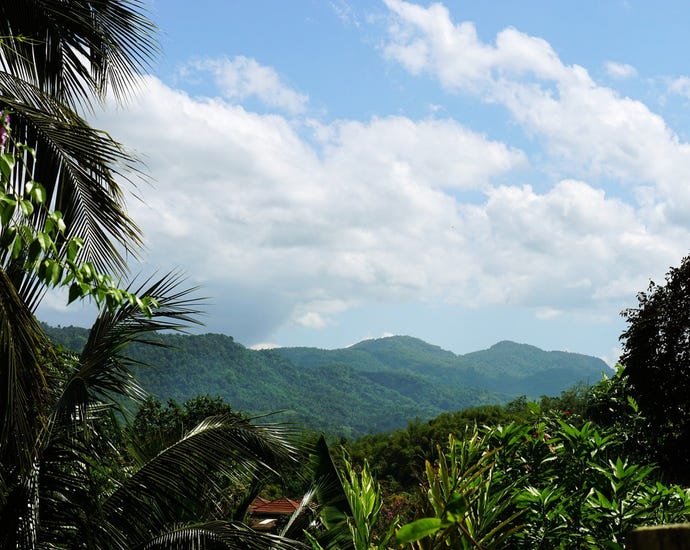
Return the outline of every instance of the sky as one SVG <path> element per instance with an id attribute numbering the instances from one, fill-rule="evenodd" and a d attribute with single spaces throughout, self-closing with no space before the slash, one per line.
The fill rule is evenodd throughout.
<path id="1" fill-rule="evenodd" d="M 344 347 L 367 338 L 406 333 L 460 354 L 483 349 L 503 339 L 598 356 L 613 365 L 620 351 L 621 311 L 637 304 L 636 294 L 682 261 L 690 242 L 690 11 L 682 1 L 585 0 L 577 3 L 523 0 L 425 2 L 322 0 L 255 0 L 251 2 L 148 0 L 150 15 L 160 28 L 161 53 L 126 106 L 109 101 L 91 120 L 140 156 L 152 181 L 133 188 L 127 209 L 145 233 L 146 248 L 136 272 L 182 270 L 206 299 L 203 332 L 226 333 L 248 347 L 293 346 Z M 93 316 L 88 306 L 65 307 L 65 296 L 49 296 L 38 316 L 52 324 L 88 326 Z"/>

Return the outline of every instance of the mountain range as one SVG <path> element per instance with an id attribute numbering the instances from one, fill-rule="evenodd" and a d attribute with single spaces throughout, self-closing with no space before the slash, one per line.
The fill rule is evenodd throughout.
<path id="1" fill-rule="evenodd" d="M 410 336 L 395 336 L 364 341 L 347 348 L 332 350 L 303 347 L 251 350 L 222 334 L 183 335 L 158 333 L 157 337 L 165 347 L 132 344 L 127 350 L 128 356 L 152 366 L 138 368 L 136 374 L 145 389 L 163 401 L 171 399 L 181 402 L 201 394 L 221 397 L 235 408 L 251 414 L 283 411 L 276 418 L 333 435 L 349 437 L 401 428 L 414 419 L 426 420 L 443 413 L 483 404 L 505 402 L 523 395 L 533 399 L 543 395 L 556 396 L 575 385 L 597 383 L 610 369 L 600 358 L 560 351 L 545 351 L 533 346 L 503 340 L 486 350 L 458 355 Z M 56 327 L 43 326 L 55 343 L 78 352 L 88 339 L 88 330 L 76 327 Z"/>

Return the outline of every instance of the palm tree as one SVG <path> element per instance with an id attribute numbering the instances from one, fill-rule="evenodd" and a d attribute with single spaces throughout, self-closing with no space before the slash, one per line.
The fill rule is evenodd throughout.
<path id="1" fill-rule="evenodd" d="M 14 137 L 38 151 L 40 162 L 30 164 L 32 176 L 46 187 L 49 203 L 63 214 L 71 235 L 83 236 L 85 243 L 83 259 L 94 262 L 102 271 L 123 271 L 127 268 L 120 249 L 135 253 L 141 243 L 140 231 L 125 211 L 123 194 L 118 182 L 134 165 L 134 159 L 105 132 L 91 128 L 80 113 L 89 111 L 110 92 L 118 100 L 124 99 L 137 83 L 137 77 L 156 52 L 155 25 L 145 17 L 139 0 L 14 0 L 0 3 L 0 111 L 11 112 Z M 18 179 L 13 183 L 20 187 L 24 182 Z"/>
<path id="2" fill-rule="evenodd" d="M 6 455 L 0 466 L 0 524 L 4 526 L 0 539 L 1 548 L 186 548 L 203 542 L 208 548 L 297 548 L 298 544 L 283 538 L 257 533 L 243 525 L 208 513 L 208 502 L 228 485 L 246 484 L 267 472 L 278 473 L 282 464 L 295 460 L 297 451 L 289 442 L 284 427 L 255 424 L 239 415 L 224 414 L 208 418 L 158 454 L 136 460 L 115 445 L 118 422 L 109 422 L 114 412 L 126 415 L 126 398 L 140 398 L 145 395 L 132 374 L 133 361 L 126 356 L 126 347 L 133 342 L 158 343 L 147 335 L 162 329 L 178 329 L 195 319 L 194 299 L 178 289 L 179 276 L 170 275 L 137 290 L 137 294 L 156 296 L 160 304 L 150 319 L 135 305 L 125 305 L 114 311 L 104 309 L 94 324 L 81 354 L 44 348 L 51 353 L 49 392 L 44 398 L 41 423 L 34 435 L 32 461 L 28 467 L 20 465 L 21 453 L 13 463 Z"/>
<path id="3" fill-rule="evenodd" d="M 118 424 L 109 420 L 128 399 L 142 397 L 124 350 L 131 342 L 144 341 L 153 330 L 178 329 L 195 320 L 195 301 L 178 288 L 180 278 L 173 274 L 146 284 L 130 295 L 155 297 L 158 307 L 148 316 L 135 301 L 119 300 L 116 307 L 102 308 L 86 347 L 79 356 L 54 349 L 33 314 L 45 290 L 45 281 L 26 265 L 32 250 L 7 246 L 16 227 L 14 214 L 5 215 L 4 203 L 0 204 L 0 479 L 0 544 L 2 548 L 139 548 L 204 547 L 241 548 L 292 547 L 288 541 L 255 533 L 244 526 L 196 513 L 203 509 L 201 499 L 215 490 L 218 480 L 241 476 L 256 477 L 261 470 L 276 471 L 280 462 L 295 456 L 282 428 L 256 425 L 232 416 L 209 418 L 149 461 L 130 461 L 113 445 Z M 127 274 L 126 255 L 136 254 L 141 242 L 140 231 L 127 214 L 119 181 L 137 166 L 121 145 L 104 132 L 90 127 L 83 116 L 111 92 L 118 101 L 125 97 L 157 48 L 154 36 L 155 27 L 144 15 L 139 0 L 15 0 L 0 3 L 0 149 L 19 161 L 20 169 L 0 173 L 4 196 L 23 198 L 34 180 L 42 183 L 46 192 L 40 202 L 60 212 L 67 231 L 55 235 L 56 255 L 66 257 L 74 236 L 84 243 L 78 261 L 102 273 Z M 52 210 L 22 203 L 23 226 L 32 238 L 43 233 Z M 5 143 L 6 115 L 11 115 L 11 140 Z"/>
<path id="4" fill-rule="evenodd" d="M 105 133 L 91 128 L 79 113 L 78 108 L 90 108 L 111 89 L 122 98 L 155 49 L 154 25 L 142 15 L 139 3 L 125 0 L 80 1 L 50 0 L 18 0 L 0 3 L 0 107 L 3 125 L 10 112 L 13 139 L 3 144 L 3 152 L 13 154 L 24 161 L 23 167 L 2 178 L 4 189 L 22 196 L 29 180 L 41 181 L 46 191 L 46 202 L 62 213 L 67 229 L 64 239 L 75 236 L 83 239 L 82 261 L 91 262 L 102 272 L 124 273 L 126 266 L 120 251 L 136 249 L 140 242 L 140 232 L 126 213 L 122 193 L 117 180 L 133 162 L 120 145 Z M 49 392 L 47 363 L 54 360 L 50 346 L 33 316 L 46 287 L 25 267 L 25 254 L 16 257 L 4 246 L 0 253 L 0 375 L 3 393 L 0 397 L 0 459 L 4 464 L 9 457 L 21 456 L 20 465 L 25 472 L 33 460 L 31 442 L 37 426 L 47 422 L 42 408 Z M 39 229 L 46 220 L 46 209 L 36 209 L 31 215 L 31 223 Z M 36 157 L 25 153 L 18 144 L 32 147 L 37 153 Z"/>
<path id="5" fill-rule="evenodd" d="M 133 161 L 108 134 L 91 128 L 77 111 L 103 99 L 110 88 L 121 98 L 155 48 L 154 25 L 143 17 L 138 3 L 124 0 L 78 1 L 19 0 L 0 3 L 0 108 L 3 127 L 10 113 L 13 139 L 2 144 L 3 151 L 23 161 L 22 169 L 2 174 L 3 191 L 23 195 L 29 181 L 41 181 L 47 193 L 44 202 L 61 211 L 69 229 L 62 242 L 74 235 L 83 239 L 82 261 L 92 262 L 102 271 L 124 273 L 126 266 L 119 250 L 136 248 L 141 240 L 138 228 L 127 216 L 117 179 Z M 36 491 L 32 481 L 38 455 L 37 436 L 49 425 L 53 375 L 58 359 L 33 315 L 46 286 L 26 266 L 26 249 L 17 255 L 3 246 L 0 252 L 0 360 L 0 503 L 5 513 L 18 505 L 13 499 L 26 500 Z M 47 209 L 37 209 L 27 215 L 30 224 L 39 232 L 46 220 Z M 39 162 L 18 145 L 30 146 L 38 153 Z M 2 239 L 8 235 L 8 219 L 2 219 Z M 17 516 L 18 522 L 31 522 L 31 513 Z M 22 480 L 21 492 L 16 480 Z"/>

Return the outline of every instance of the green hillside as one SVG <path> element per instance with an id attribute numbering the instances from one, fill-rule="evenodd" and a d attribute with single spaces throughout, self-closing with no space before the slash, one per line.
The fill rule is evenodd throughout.
<path id="1" fill-rule="evenodd" d="M 153 365 L 136 372 L 144 387 L 161 400 L 174 399 L 181 402 L 200 394 L 220 396 L 235 408 L 254 414 L 283 411 L 278 418 L 332 434 L 350 437 L 402 427 L 415 418 L 428 419 L 442 413 L 482 404 L 504 402 L 519 396 L 555 395 L 582 381 L 596 382 L 607 367 L 601 360 L 588 356 L 559 352 L 546 352 L 532 346 L 502 342 L 487 350 L 459 356 L 415 338 L 400 336 L 365 341 L 345 349 L 289 348 L 254 351 L 236 343 L 231 337 L 219 334 L 185 335 L 162 334 L 157 336 L 167 347 L 133 345 L 126 351 L 132 358 Z M 59 328 L 47 327 L 48 334 L 55 342 L 75 350 L 81 349 L 89 334 L 86 329 L 71 327 Z"/>

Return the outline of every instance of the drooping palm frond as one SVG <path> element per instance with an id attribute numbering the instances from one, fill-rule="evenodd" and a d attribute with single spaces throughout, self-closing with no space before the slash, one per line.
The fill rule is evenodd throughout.
<path id="1" fill-rule="evenodd" d="M 36 456 L 36 438 L 38 430 L 47 422 L 46 402 L 50 375 L 45 365 L 50 361 L 50 346 L 38 323 L 24 303 L 4 271 L 0 269 L 0 420 L 0 465 L 5 471 L 6 482 L 10 483 L 7 477 L 28 472 L 33 466 Z"/>
<path id="2" fill-rule="evenodd" d="M 138 296 L 153 297 L 159 305 L 152 310 L 152 314 L 149 318 L 136 303 L 124 305 L 112 311 L 103 308 L 93 325 L 86 344 L 79 357 L 77 366 L 67 382 L 55 408 L 55 417 L 62 418 L 72 416 L 77 409 L 81 418 L 85 418 L 87 406 L 95 402 L 104 402 L 119 408 L 123 403 L 123 399 L 143 399 L 146 395 L 139 385 L 131 370 L 133 366 L 141 365 L 127 356 L 126 349 L 132 342 L 145 342 L 155 345 L 160 345 L 158 341 L 149 337 L 152 333 L 162 330 L 181 330 L 190 325 L 198 323 L 199 306 L 202 299 L 191 295 L 197 288 L 179 288 L 185 279 L 179 274 L 172 272 L 156 280 L 148 279 L 133 291 Z"/>
<path id="3" fill-rule="evenodd" d="M 270 471 L 277 474 L 281 465 L 295 460 L 296 450 L 288 441 L 285 428 L 278 425 L 254 425 L 249 420 L 230 414 L 208 418 L 178 441 L 145 464 L 121 485 L 103 504 L 104 517 L 113 535 L 125 533 L 128 546 L 135 546 L 147 540 L 150 533 L 158 532 L 183 519 L 192 518 L 203 506 L 206 495 L 219 491 L 218 480 L 222 479 L 224 484 L 243 484 L 251 481 L 259 471 Z"/>
<path id="4" fill-rule="evenodd" d="M 101 98 L 110 90 L 119 99 L 123 98 L 132 87 L 137 74 L 146 69 L 158 50 L 155 25 L 144 15 L 143 2 L 137 0 L 15 0 L 0 3 L 0 68 L 43 90 L 60 101 L 74 108 L 80 105 L 89 105 L 94 95 Z"/>
<path id="5" fill-rule="evenodd" d="M 103 452 L 110 443 L 105 435 L 96 429 L 93 423 L 76 422 L 74 426 L 53 426 L 50 436 L 41 452 L 39 483 L 39 503 L 40 515 L 36 530 L 41 544 L 47 547 L 62 548 L 77 548 L 84 542 L 96 540 L 99 532 L 103 530 L 100 519 L 98 494 L 105 488 L 96 482 L 97 477 L 93 471 L 104 458 Z"/>
<path id="6" fill-rule="evenodd" d="M 93 508 L 99 504 L 98 492 L 104 487 L 93 487 L 93 468 L 99 469 L 102 456 L 113 447 L 97 422 L 107 408 L 102 402 L 119 405 L 123 396 L 136 395 L 137 385 L 128 369 L 130 365 L 123 353 L 126 345 L 157 329 L 180 328 L 194 321 L 196 299 L 189 295 L 194 289 L 179 289 L 183 278 L 173 273 L 155 281 L 147 280 L 136 292 L 155 297 L 159 304 L 149 319 L 136 304 L 127 304 L 115 311 L 104 310 L 97 321 L 92 337 L 81 356 L 66 354 L 58 356 L 4 270 L 0 269 L 0 375 L 3 381 L 0 396 L 1 431 L 0 458 L 0 477 L 3 486 L 0 519 L 3 547 L 33 548 L 37 540 L 74 547 L 74 538 L 89 534 L 95 537 L 104 527 L 95 520 L 100 516 Z"/>
<path id="7" fill-rule="evenodd" d="M 40 444 L 39 435 L 48 422 L 49 410 L 50 365 L 53 360 L 52 349 L 38 323 L 19 295 L 4 270 L 0 269 L 0 473 L 3 494 L 0 505 L 0 540 L 4 549 L 26 544 L 30 547 L 34 539 L 38 510 L 38 471 L 37 467 Z"/>
<path id="8" fill-rule="evenodd" d="M 281 536 L 289 538 L 302 538 L 314 520 L 314 514 L 311 508 L 316 505 L 315 500 L 318 488 L 313 484 L 304 494 L 297 509 L 293 513 L 286 524 L 280 532 Z"/>
<path id="9" fill-rule="evenodd" d="M 117 179 L 127 180 L 129 174 L 137 174 L 135 161 L 122 147 L 105 132 L 91 128 L 86 121 L 74 111 L 39 89 L 8 73 L 0 72 L 0 109 L 11 112 L 12 140 L 33 147 L 36 151 L 36 159 L 26 157 L 26 171 L 16 171 L 13 183 L 16 191 L 21 193 L 25 182 L 30 178 L 45 186 L 48 204 L 60 211 L 67 226 L 67 235 L 82 238 L 85 244 L 80 259 L 93 262 L 101 272 L 125 273 L 126 264 L 119 249 L 124 248 L 128 254 L 135 254 L 141 244 L 141 234 L 139 229 L 125 212 L 124 195 Z M 33 217 L 39 226 L 44 219 L 45 212 L 37 209 Z"/>
<path id="10" fill-rule="evenodd" d="M 273 535 L 254 531 L 241 524 L 216 521 L 195 525 L 185 526 L 167 532 L 149 541 L 140 547 L 144 550 L 187 550 L 191 548 L 204 548 L 208 550 L 264 550 L 268 549 L 281 550 L 293 550 L 309 548 L 302 543 Z"/>

